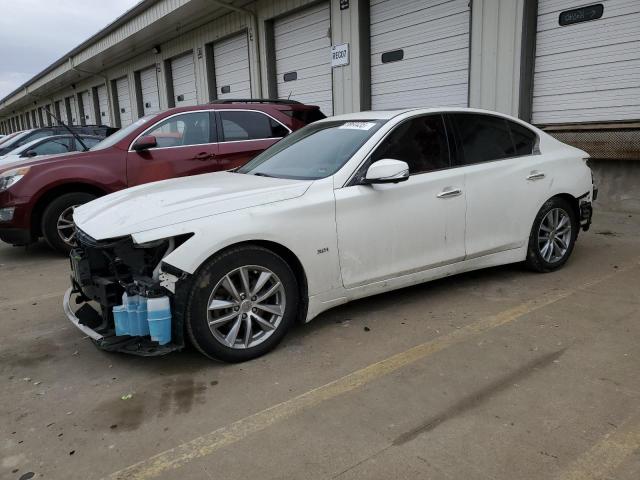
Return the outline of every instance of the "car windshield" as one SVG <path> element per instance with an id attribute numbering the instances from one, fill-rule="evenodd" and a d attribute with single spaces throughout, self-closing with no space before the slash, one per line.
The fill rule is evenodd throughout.
<path id="1" fill-rule="evenodd" d="M 135 130 L 157 116 L 157 112 L 140 118 L 135 122 L 117 131 L 94 146 L 89 151 L 93 151 L 105 149 L 111 147 L 126 137 Z"/>
<path id="2" fill-rule="evenodd" d="M 327 177 L 337 172 L 352 156 L 385 122 L 381 120 L 360 120 L 356 121 L 330 121 L 311 124 L 283 139 L 236 171 L 239 173 L 280 178 L 314 180 Z"/>

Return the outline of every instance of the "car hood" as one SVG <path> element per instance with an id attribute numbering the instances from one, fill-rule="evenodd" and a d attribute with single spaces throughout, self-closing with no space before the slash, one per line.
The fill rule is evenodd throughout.
<path id="1" fill-rule="evenodd" d="M 226 172 L 218 172 L 207 174 L 166 180 L 147 184 L 123 190 L 98 199 L 75 209 L 74 220 L 78 228 L 96 240 L 115 238 L 237 210 L 294 198 L 302 195 L 313 182 L 307 181 L 272 178 Z"/>
<path id="2" fill-rule="evenodd" d="M 88 151 L 84 152 L 73 152 L 32 157 L 24 158 L 7 154 L 6 157 L 0 157 L 0 174 L 8 170 L 16 168 L 27 167 L 35 165 L 42 165 L 42 166 L 53 163 L 63 162 L 71 157 L 75 160 L 84 157 L 91 157 L 94 152 Z"/>

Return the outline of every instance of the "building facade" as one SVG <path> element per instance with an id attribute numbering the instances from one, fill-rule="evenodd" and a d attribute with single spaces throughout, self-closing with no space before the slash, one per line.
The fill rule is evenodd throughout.
<path id="1" fill-rule="evenodd" d="M 287 98 L 317 105 L 328 115 L 371 109 L 384 109 L 421 106 L 471 106 L 513 114 L 544 128 L 562 140 L 585 149 L 595 158 L 596 170 L 625 177 L 635 173 L 640 157 L 640 3 L 636 0 L 603 0 L 597 3 L 567 0 L 145 0 L 1 101 L 0 130 L 4 133 L 60 122 L 76 124 L 105 124 L 122 127 L 145 115 L 166 108 L 228 98 Z"/>

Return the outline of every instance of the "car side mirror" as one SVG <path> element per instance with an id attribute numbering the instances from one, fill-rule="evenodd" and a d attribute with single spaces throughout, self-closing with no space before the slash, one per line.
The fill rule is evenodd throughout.
<path id="1" fill-rule="evenodd" d="M 133 150 L 138 151 L 149 150 L 147 149 L 153 148 L 157 146 L 157 140 L 155 136 L 151 135 L 146 135 L 138 138 L 135 142 L 132 147 Z"/>
<path id="2" fill-rule="evenodd" d="M 370 165 L 366 173 L 363 183 L 366 184 L 373 184 L 396 183 L 408 180 L 409 178 L 409 167 L 407 163 L 403 161 L 391 159 L 383 159 L 377 161 Z"/>
<path id="3" fill-rule="evenodd" d="M 22 155 L 25 157 L 33 157 L 37 156 L 37 152 L 33 150 L 28 150 Z"/>

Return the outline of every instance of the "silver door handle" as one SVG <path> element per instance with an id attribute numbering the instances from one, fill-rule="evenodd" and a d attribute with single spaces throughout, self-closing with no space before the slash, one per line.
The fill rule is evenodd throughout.
<path id="1" fill-rule="evenodd" d="M 462 194 L 462 190 L 460 188 L 454 187 L 449 187 L 438 194 L 437 193 L 437 198 L 447 198 L 456 197 Z"/>
<path id="2" fill-rule="evenodd" d="M 537 171 L 533 170 L 535 171 L 530 172 L 530 174 L 531 175 L 527 176 L 527 180 L 532 181 L 539 180 L 545 178 L 545 173 Z"/>

